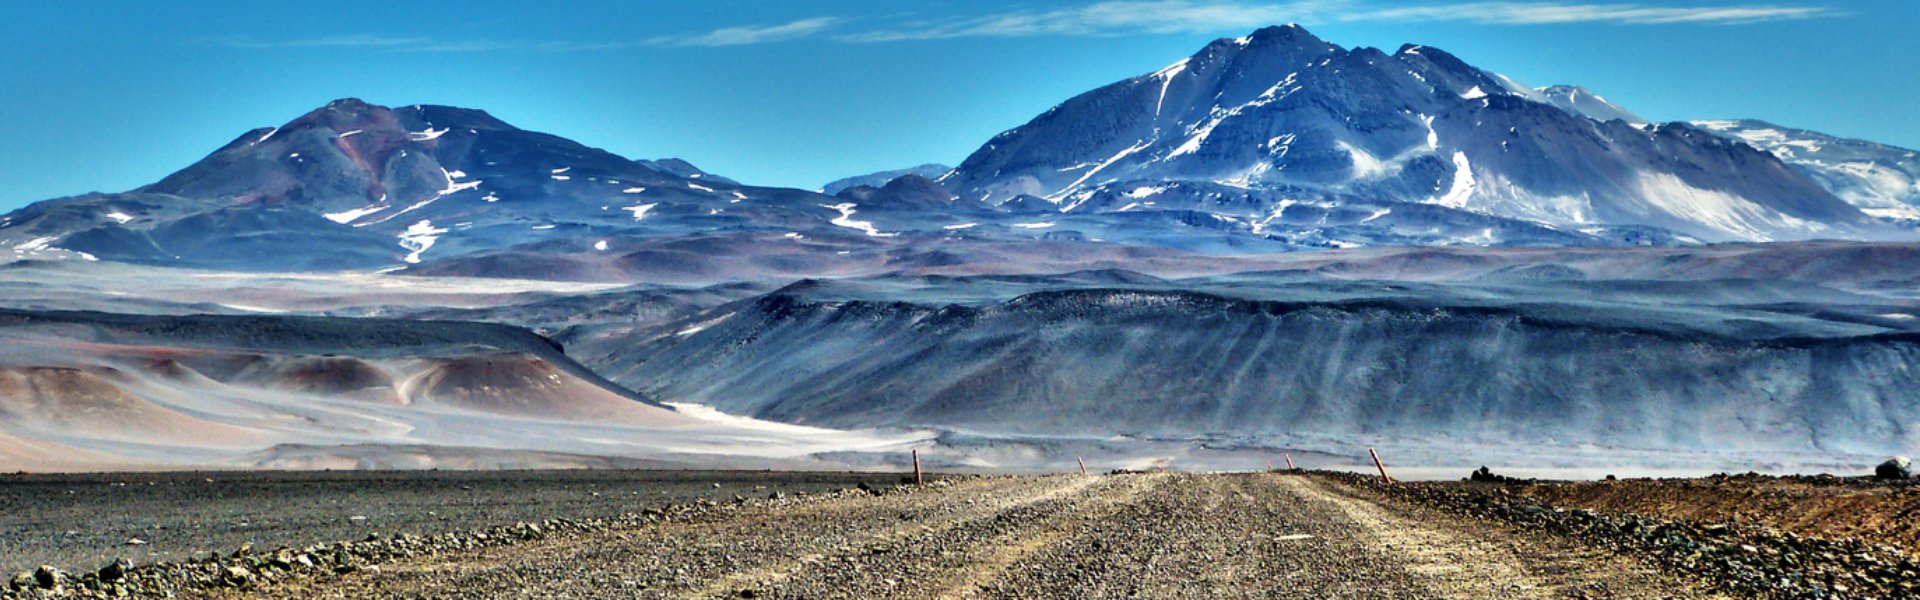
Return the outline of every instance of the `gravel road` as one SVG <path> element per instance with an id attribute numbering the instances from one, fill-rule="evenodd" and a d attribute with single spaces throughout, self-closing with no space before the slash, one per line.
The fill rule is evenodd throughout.
<path id="1" fill-rule="evenodd" d="M 742 598 L 1323 597 L 1356 598 L 1619 598 L 1704 596 L 1692 587 L 1634 560 L 1537 534 L 1526 534 L 1382 499 L 1367 490 L 1328 479 L 1283 474 L 968 477 L 885 495 L 849 494 L 748 502 L 645 525 L 536 540 L 524 544 L 406 558 L 342 575 L 316 574 L 249 590 L 228 590 L 223 597 L 345 598 L 668 597 Z"/>

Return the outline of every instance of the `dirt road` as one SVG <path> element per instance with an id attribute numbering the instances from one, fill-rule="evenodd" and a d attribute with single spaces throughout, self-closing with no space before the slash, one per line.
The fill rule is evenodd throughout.
<path id="1" fill-rule="evenodd" d="M 1406 507 L 1326 479 L 1277 474 L 1203 475 L 1153 474 L 1097 477 L 1068 476 L 965 479 L 904 494 L 858 495 L 751 504 L 697 518 L 474 551 L 405 559 L 347 575 L 303 577 L 226 597 L 350 598 L 627 597 L 861 597 L 962 598 L 1103 597 L 1314 597 L 1381 598 L 1690 597 L 1702 594 L 1637 562 L 1567 543 Z"/>

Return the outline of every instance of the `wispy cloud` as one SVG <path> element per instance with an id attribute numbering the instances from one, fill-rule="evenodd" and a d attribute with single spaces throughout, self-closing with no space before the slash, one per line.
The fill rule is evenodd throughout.
<path id="1" fill-rule="evenodd" d="M 221 38 L 206 40 L 217 45 L 248 49 L 369 49 L 401 52 L 578 51 L 618 50 L 649 46 L 716 47 L 752 45 L 804 39 L 830 39 L 844 42 L 867 43 L 990 37 L 1085 36 L 1237 32 L 1277 23 L 1378 22 L 1445 21 L 1509 26 L 1567 24 L 1664 25 L 1686 24 L 1733 25 L 1827 17 L 1841 14 L 1831 8 L 1770 4 L 1702 6 L 1659 6 L 1630 2 L 1569 2 L 1512 0 L 1444 1 L 1409 4 L 1370 0 L 1104 0 L 1066 7 L 1024 9 L 963 16 L 929 18 L 900 15 L 859 18 L 820 16 L 779 23 L 732 26 L 703 31 L 623 40 L 550 42 L 477 38 L 442 38 L 359 34 L 296 39 Z"/>
<path id="2" fill-rule="evenodd" d="M 368 49 L 402 52 L 462 52 L 529 51 L 569 52 L 626 49 L 648 46 L 720 47 L 769 43 L 818 35 L 844 21 L 838 17 L 813 17 L 780 24 L 736 26 L 689 34 L 607 41 L 567 41 L 561 42 L 479 38 L 396 37 L 373 34 L 356 34 L 310 38 L 266 39 L 247 37 L 226 37 L 203 40 L 216 45 L 246 49 Z"/>
<path id="3" fill-rule="evenodd" d="M 1186 33 L 1246 29 L 1268 24 L 1304 20 L 1345 2 L 1307 1 L 1276 3 L 1254 3 L 1184 0 L 1116 0 L 1055 9 L 1014 11 L 987 15 L 903 22 L 891 26 L 836 35 L 842 41 L 873 42 L 943 39 L 970 37 L 1092 36 L 1134 33 Z"/>
<path id="4" fill-rule="evenodd" d="M 1597 23 L 1644 25 L 1675 24 L 1714 24 L 1727 25 L 1833 16 L 1836 12 L 1828 8 L 1778 5 L 1656 6 L 1635 3 L 1491 1 L 1435 2 L 1412 5 L 1352 0 L 1300 0 L 1277 2 L 1234 0 L 1110 0 L 1071 7 L 1040 10 L 1020 10 L 984 15 L 903 22 L 836 34 L 838 40 L 860 42 L 879 42 L 977 37 L 1094 36 L 1148 33 L 1197 33 L 1239 31 L 1263 25 L 1288 22 L 1449 21 L 1502 25 Z"/>
<path id="5" fill-rule="evenodd" d="M 1134 33 L 1183 33 L 1243 29 L 1279 22 L 1297 21 L 1325 10 L 1331 3 L 1314 1 L 1275 3 L 1214 2 L 1187 0 L 1118 0 L 1057 9 L 1016 11 L 977 16 L 905 22 L 889 27 L 837 35 L 843 41 L 873 42 L 981 37 L 1082 36 Z"/>
<path id="6" fill-rule="evenodd" d="M 844 20 L 838 17 L 816 17 L 797 20 L 782 24 L 727 27 L 692 35 L 655 38 L 654 42 L 674 45 L 715 47 L 760 44 L 809 37 L 831 29 Z"/>
<path id="7" fill-rule="evenodd" d="M 1468 2 L 1451 4 L 1387 8 L 1344 15 L 1343 20 L 1445 20 L 1507 25 L 1598 23 L 1645 25 L 1684 24 L 1688 23 L 1733 25 L 1770 21 L 1806 19 L 1836 15 L 1831 9 L 1820 7 L 1761 5 L 1705 7 L 1661 7 L 1632 4 L 1575 4 L 1508 2 Z"/>

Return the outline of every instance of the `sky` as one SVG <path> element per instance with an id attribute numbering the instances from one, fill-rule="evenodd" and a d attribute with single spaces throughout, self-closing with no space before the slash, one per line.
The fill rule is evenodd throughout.
<path id="1" fill-rule="evenodd" d="M 1076 94 L 1164 67 L 1220 37 L 1236 37 L 1263 25 L 1296 22 L 1341 47 L 1428 44 L 1531 85 L 1579 84 L 1654 121 L 1745 117 L 1912 148 L 1920 147 L 1920 1 L 1695 0 L 1616 2 L 1605 0 L 1160 0 L 895 2 L 891 1 L 406 2 L 68 2 L 0 2 L 0 210 L 88 191 L 122 191 L 161 179 L 254 127 L 277 126 L 337 98 L 356 97 L 383 105 L 444 104 L 483 109 L 518 127 L 552 133 L 633 158 L 679 157 L 744 183 L 812 188 L 839 177 L 930 162 L 955 164 L 993 136 Z"/>

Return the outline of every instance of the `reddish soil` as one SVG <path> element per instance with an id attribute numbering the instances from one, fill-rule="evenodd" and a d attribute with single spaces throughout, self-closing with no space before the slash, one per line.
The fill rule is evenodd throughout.
<path id="1" fill-rule="evenodd" d="M 1886 482 L 1825 476 L 1806 477 L 1716 476 L 1696 479 L 1650 479 L 1564 483 L 1532 483 L 1510 487 L 1513 492 L 1533 497 L 1549 505 L 1708 523 L 1731 521 L 1755 523 L 1797 535 L 1830 538 L 1854 538 L 1893 546 L 1911 554 L 1920 554 L 1920 483 Z"/>

